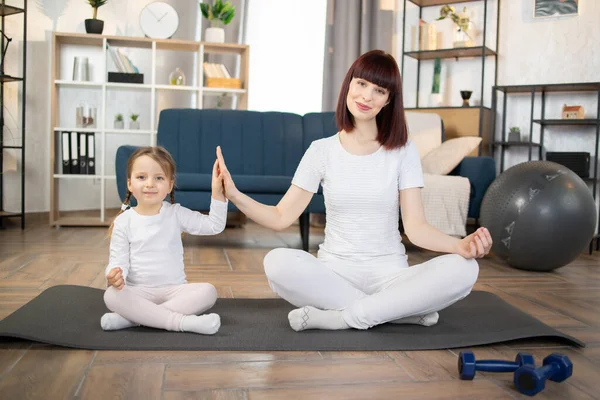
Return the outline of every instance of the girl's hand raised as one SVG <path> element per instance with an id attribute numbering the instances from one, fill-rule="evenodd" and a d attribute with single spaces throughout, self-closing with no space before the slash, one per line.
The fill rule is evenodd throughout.
<path id="1" fill-rule="evenodd" d="M 481 258 L 488 254 L 492 246 L 492 238 L 487 228 L 481 227 L 475 231 L 475 232 L 459 241 L 455 253 L 460 255 L 467 259 L 474 258 Z"/>
<path id="2" fill-rule="evenodd" d="M 223 184 L 223 178 L 219 175 L 218 160 L 216 160 L 213 166 L 212 177 L 211 188 L 212 186 L 212 198 L 224 202 L 226 201 L 224 189 Z"/>
<path id="3" fill-rule="evenodd" d="M 233 201 L 236 196 L 241 192 L 237 189 L 229 172 L 227 169 L 222 153 L 220 146 L 217 146 L 216 150 L 218 167 L 217 166 L 218 173 L 218 177 L 222 179 L 225 195 L 229 199 Z"/>

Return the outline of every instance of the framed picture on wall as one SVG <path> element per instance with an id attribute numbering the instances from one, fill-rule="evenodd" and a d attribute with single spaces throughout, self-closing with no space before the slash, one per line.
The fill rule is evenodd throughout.
<path id="1" fill-rule="evenodd" d="M 556 17 L 565 16 L 571 16 L 578 15 L 578 6 L 579 0 L 534 0 L 534 18 Z"/>

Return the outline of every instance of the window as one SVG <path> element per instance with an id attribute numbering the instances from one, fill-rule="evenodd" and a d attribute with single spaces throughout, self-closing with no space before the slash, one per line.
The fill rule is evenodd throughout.
<path id="1" fill-rule="evenodd" d="M 248 0 L 245 42 L 250 46 L 249 85 L 248 110 L 261 111 L 279 111 L 296 113 L 300 115 L 310 112 L 321 112 L 322 103 L 323 69 L 326 20 L 326 0 Z"/>

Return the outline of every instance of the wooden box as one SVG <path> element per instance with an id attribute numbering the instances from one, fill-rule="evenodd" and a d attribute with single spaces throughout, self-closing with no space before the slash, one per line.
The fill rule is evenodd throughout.
<path id="1" fill-rule="evenodd" d="M 241 84 L 241 80 L 237 78 L 210 78 L 206 77 L 206 87 L 215 88 L 241 89 L 242 85 Z"/>

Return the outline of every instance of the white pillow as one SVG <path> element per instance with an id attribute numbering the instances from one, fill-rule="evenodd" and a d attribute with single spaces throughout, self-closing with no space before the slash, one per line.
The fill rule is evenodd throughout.
<path id="1" fill-rule="evenodd" d="M 479 146 L 482 140 L 481 137 L 468 136 L 450 139 L 444 142 L 438 147 L 429 152 L 421 161 L 423 172 L 436 175 L 446 175 L 452 171 L 463 159 Z"/>

